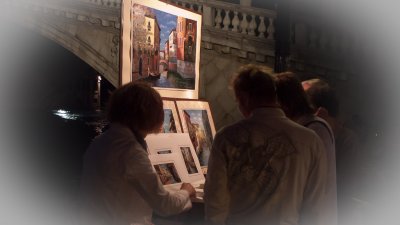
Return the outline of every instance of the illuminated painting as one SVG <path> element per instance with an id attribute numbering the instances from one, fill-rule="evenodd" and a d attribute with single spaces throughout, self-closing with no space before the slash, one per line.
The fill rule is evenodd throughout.
<path id="1" fill-rule="evenodd" d="M 163 100 L 164 114 L 164 121 L 162 127 L 162 133 L 180 133 L 182 132 L 181 127 L 179 120 L 179 118 L 176 110 L 175 103 L 172 101 L 167 100 Z"/>
<path id="2" fill-rule="evenodd" d="M 178 109 L 181 119 L 183 127 L 184 132 L 189 133 L 190 138 L 192 142 L 194 149 L 198 157 L 201 166 L 203 167 L 208 165 L 208 160 L 212 146 L 213 138 L 215 134 L 215 129 L 208 103 L 200 101 L 177 101 Z"/>
<path id="3" fill-rule="evenodd" d="M 130 2 L 130 17 L 123 17 L 131 22 L 129 23 L 124 23 L 124 29 L 130 29 L 130 33 L 131 39 L 122 39 L 129 42 L 130 54 L 127 56 L 130 58 L 129 73 L 125 70 L 122 72 L 123 80 L 130 81 L 140 80 L 151 84 L 154 88 L 158 90 L 163 97 L 190 98 L 198 98 L 199 64 L 201 32 L 201 15 L 179 7 L 167 3 L 154 0 L 125 0 L 125 2 Z M 124 7 L 129 7 L 129 4 L 123 4 Z M 123 47 L 129 47 L 124 43 Z"/>
<path id="4" fill-rule="evenodd" d="M 194 159 L 191 152 L 190 147 L 180 147 L 181 151 L 185 164 L 186 168 L 188 172 L 188 174 L 193 174 L 198 173 Z"/>
<path id="5" fill-rule="evenodd" d="M 159 177 L 162 184 L 165 185 L 173 184 L 177 183 L 181 183 L 181 181 L 180 176 L 179 176 L 174 163 L 167 163 L 163 164 L 160 164 L 154 165 L 155 170 Z"/>
<path id="6" fill-rule="evenodd" d="M 149 158 L 152 164 L 152 165 L 156 165 L 172 163 L 174 164 L 178 174 L 181 181 L 188 183 L 195 182 L 199 182 L 205 179 L 204 178 L 203 171 L 204 167 L 201 167 L 200 163 L 194 148 L 191 141 L 188 133 L 161 133 L 157 134 L 153 134 L 147 135 L 146 140 L 148 147 Z"/>

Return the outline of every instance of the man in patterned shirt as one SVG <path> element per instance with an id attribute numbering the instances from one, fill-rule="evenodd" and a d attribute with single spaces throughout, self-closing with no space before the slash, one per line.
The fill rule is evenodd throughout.
<path id="1" fill-rule="evenodd" d="M 317 135 L 312 131 L 288 119 L 277 103 L 274 79 L 264 67 L 249 65 L 241 68 L 233 83 L 233 87 L 240 110 L 244 116 L 244 119 L 222 129 L 217 133 L 212 148 L 208 166 L 208 172 L 205 187 L 205 214 L 207 222 L 211 224 L 289 224 L 294 225 L 301 224 L 310 225 L 327 224 L 320 211 L 326 200 L 325 191 L 327 180 L 327 162 L 323 144 Z"/>

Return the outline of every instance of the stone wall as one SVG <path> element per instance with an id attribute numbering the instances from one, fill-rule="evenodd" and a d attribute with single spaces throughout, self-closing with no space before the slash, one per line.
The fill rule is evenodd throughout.
<path id="1" fill-rule="evenodd" d="M 200 97 L 209 101 L 215 124 L 217 130 L 236 121 L 242 117 L 235 101 L 233 90 L 230 89 L 230 83 L 233 76 L 238 69 L 243 65 L 250 63 L 262 65 L 272 68 L 273 66 L 273 57 L 268 57 L 266 62 L 262 63 L 258 62 L 254 59 L 248 58 L 243 58 L 234 54 L 224 54 L 218 51 L 216 48 L 212 49 L 201 48 L 200 83 Z"/>

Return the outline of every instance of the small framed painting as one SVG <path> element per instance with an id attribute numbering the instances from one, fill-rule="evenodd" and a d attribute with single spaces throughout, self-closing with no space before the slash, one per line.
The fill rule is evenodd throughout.
<path id="1" fill-rule="evenodd" d="M 182 133 L 182 131 L 180 121 L 174 101 L 170 100 L 163 100 L 164 114 L 164 120 L 162 128 L 162 133 Z"/>
<path id="2" fill-rule="evenodd" d="M 186 133 L 180 133 L 176 134 L 170 133 L 161 133 L 159 134 L 154 134 L 146 136 L 146 140 L 148 147 L 149 157 L 156 159 L 163 159 L 166 157 L 171 157 L 168 159 L 174 160 L 178 172 L 181 176 L 182 181 L 190 183 L 195 182 L 204 181 L 204 176 L 199 161 L 188 134 Z"/>
<path id="3" fill-rule="evenodd" d="M 216 132 L 213 119 L 211 113 L 210 107 L 208 102 L 204 101 L 191 101 L 177 100 L 176 102 L 184 133 L 189 133 L 189 135 L 196 153 L 199 159 L 200 165 L 203 167 L 207 167 L 213 140 Z"/>
<path id="4" fill-rule="evenodd" d="M 163 185 L 167 185 L 176 186 L 182 183 L 182 174 L 178 171 L 182 170 L 182 165 L 179 164 L 181 163 L 176 161 L 177 158 L 175 154 L 171 154 L 167 155 L 157 155 L 149 156 L 151 162 L 154 170 L 158 176 L 160 180 Z"/>
<path id="5" fill-rule="evenodd" d="M 122 15 L 121 13 L 122 37 L 121 78 L 122 84 L 133 81 L 138 80 L 144 81 L 151 84 L 155 89 L 159 91 L 162 97 L 197 99 L 199 90 L 200 42 L 201 44 L 201 15 L 193 11 L 169 4 L 165 2 L 156 0 L 122 0 Z"/>

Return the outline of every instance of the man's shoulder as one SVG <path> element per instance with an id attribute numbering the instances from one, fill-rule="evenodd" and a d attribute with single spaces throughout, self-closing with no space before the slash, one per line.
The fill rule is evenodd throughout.
<path id="1" fill-rule="evenodd" d="M 289 119 L 288 119 L 281 121 L 280 128 L 289 133 L 294 133 L 298 135 L 307 136 L 316 136 L 315 133 L 315 132 L 301 124 L 300 124 Z"/>
<path id="2" fill-rule="evenodd" d="M 217 134 L 217 138 L 223 137 L 229 139 L 237 140 L 238 139 L 243 139 L 244 136 L 255 135 L 257 134 L 270 136 L 276 133 L 284 133 L 288 136 L 294 138 L 294 139 L 307 140 L 313 139 L 318 137 L 315 132 L 299 124 L 287 119 L 272 123 L 263 123 L 259 121 L 255 121 L 244 119 L 230 125 L 224 127 L 219 130 Z"/>
<path id="3" fill-rule="evenodd" d="M 235 139 L 236 137 L 243 136 L 243 135 L 246 131 L 245 126 L 246 128 L 246 124 L 243 119 L 239 121 L 234 123 L 223 127 L 219 130 L 218 131 L 215 137 L 215 140 L 213 141 L 219 141 L 223 139 Z"/>

